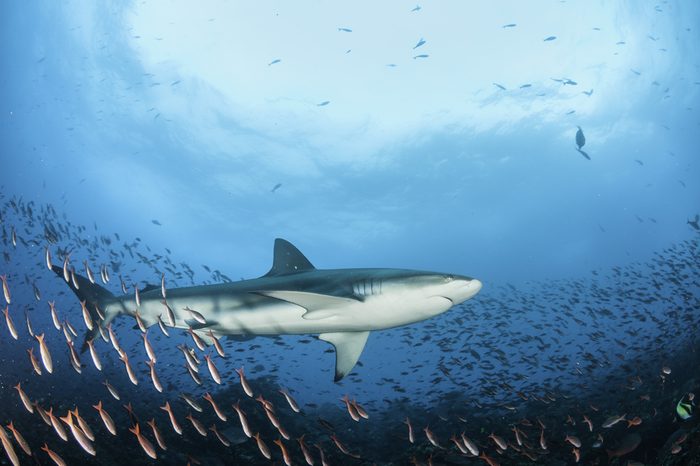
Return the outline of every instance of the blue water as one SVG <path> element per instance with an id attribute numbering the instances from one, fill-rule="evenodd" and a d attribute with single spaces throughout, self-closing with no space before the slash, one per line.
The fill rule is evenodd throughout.
<path id="1" fill-rule="evenodd" d="M 7 275 L 13 297 L 9 310 L 20 335 L 17 342 L 2 328 L 0 423 L 14 422 L 42 464 L 51 460 L 39 448 L 45 443 L 70 463 L 124 464 L 122 448 L 132 452 L 135 463 L 150 461 L 128 429 L 134 422 L 121 406 L 130 401 L 142 421 L 155 418 L 170 448 L 158 452 L 160 463 L 185 464 L 189 454 L 206 464 L 268 464 L 254 441 L 243 436 L 231 405 L 239 398 L 280 465 L 283 460 L 264 411 L 242 392 L 235 369 L 243 365 L 256 391 L 274 402 L 293 439 L 286 443 L 296 465 L 305 460 L 295 439 L 305 433 L 309 445 L 320 442 L 330 464 L 425 464 L 487 464 L 460 454 L 449 438 L 464 431 L 502 465 L 531 460 L 511 449 L 500 455 L 487 435 L 493 431 L 515 445 L 511 425 L 520 425 L 539 464 L 564 464 L 575 459 L 565 434 L 581 436 L 581 462 L 607 461 L 606 452 L 632 431 L 641 435 L 641 445 L 621 459 L 656 465 L 673 444 L 666 441 L 685 426 L 675 414 L 675 404 L 686 392 L 697 389 L 697 333 L 700 285 L 697 219 L 700 208 L 698 150 L 700 79 L 700 6 L 694 2 L 575 2 L 425 3 L 203 2 L 72 2 L 8 3 L 1 8 L 0 201 L 3 258 L 0 273 Z M 152 389 L 140 334 L 129 317 L 114 321 L 121 344 L 130 351 L 141 383 L 133 387 L 110 344 L 99 344 L 105 371 L 98 372 L 84 352 L 80 376 L 71 367 L 64 337 L 53 328 L 47 301 L 83 335 L 79 301 L 43 264 L 47 245 L 58 266 L 67 251 L 79 274 L 86 259 L 94 272 L 107 265 L 112 293 L 121 294 L 119 276 L 129 288 L 159 283 L 164 270 L 171 288 L 259 277 L 270 269 L 274 238 L 291 240 L 317 268 L 392 267 L 465 274 L 484 282 L 480 295 L 431 320 L 372 334 L 353 373 L 334 384 L 332 347 L 310 335 L 223 342 L 230 358 L 217 361 L 225 383 L 217 387 L 202 366 L 204 385 L 199 388 L 185 371 L 178 344 L 194 345 L 185 332 L 174 331 L 169 339 L 150 329 L 165 393 Z M 71 437 L 66 444 L 35 414 L 28 414 L 13 387 L 18 381 L 41 405 L 62 414 L 75 405 L 97 432 L 95 458 L 85 454 Z M 201 438 L 187 420 L 183 392 L 199 398 L 208 391 L 218 400 L 230 419 L 220 423 L 237 445 L 226 449 L 211 435 Z M 25 326 L 26 311 L 37 334 L 45 331 L 56 365 L 53 375 L 34 376 L 25 350 L 40 348 Z M 106 431 L 92 405 L 101 399 L 117 422 L 117 441 Z M 353 422 L 340 399 L 346 393 L 367 409 L 371 419 Z M 600 428 L 607 416 L 625 414 L 642 418 L 640 426 Z M 185 428 L 184 438 L 174 433 L 161 406 L 169 400 Z M 305 412 L 294 416 L 276 390 L 289 389 Z M 333 431 L 362 461 L 343 454 L 328 436 Z M 544 421 L 551 448 L 538 450 L 539 418 Z M 429 425 L 446 450 L 431 446 L 422 429 Z M 116 402 L 101 383 L 106 378 L 121 391 L 122 401 Z M 417 443 L 408 443 L 405 416 L 413 423 Z M 584 156 L 575 146 L 578 126 L 585 135 Z M 676 464 L 692 461 L 685 443 Z M 203 400 L 206 424 L 218 422 Z M 594 420 L 593 433 L 581 421 L 583 414 Z M 599 433 L 606 438 L 602 448 L 593 447 Z"/>

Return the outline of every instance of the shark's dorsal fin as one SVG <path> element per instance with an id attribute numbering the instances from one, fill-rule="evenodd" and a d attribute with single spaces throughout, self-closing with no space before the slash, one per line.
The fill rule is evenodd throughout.
<path id="1" fill-rule="evenodd" d="M 273 264 L 271 270 L 264 276 L 277 276 L 316 269 L 309 261 L 296 247 L 289 242 L 280 238 L 276 238 L 274 246 L 274 251 Z"/>
<path id="2" fill-rule="evenodd" d="M 319 339 L 329 342 L 335 347 L 336 353 L 336 368 L 334 381 L 336 382 L 340 380 L 351 371 L 356 364 L 363 350 L 369 335 L 369 331 L 362 331 L 360 332 L 342 332 L 324 333 L 319 335 Z"/>

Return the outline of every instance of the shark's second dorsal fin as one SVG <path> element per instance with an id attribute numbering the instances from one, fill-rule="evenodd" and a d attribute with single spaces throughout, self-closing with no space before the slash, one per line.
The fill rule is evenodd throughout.
<path id="1" fill-rule="evenodd" d="M 274 255 L 272 269 L 264 276 L 275 276 L 289 274 L 303 271 L 314 270 L 315 268 L 301 252 L 293 245 L 289 242 L 280 238 L 276 238 L 274 246 Z"/>
<path id="2" fill-rule="evenodd" d="M 143 289 L 140 290 L 141 293 L 143 293 L 157 289 L 160 289 L 160 286 L 150 284 L 146 284 Z"/>

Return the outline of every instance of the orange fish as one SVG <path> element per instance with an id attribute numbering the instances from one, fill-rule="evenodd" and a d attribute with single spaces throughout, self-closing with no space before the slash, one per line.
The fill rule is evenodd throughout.
<path id="1" fill-rule="evenodd" d="M 153 445 L 146 437 L 141 434 L 140 427 L 137 422 L 134 427 L 129 429 L 129 431 L 135 434 L 140 445 L 146 454 L 151 458 L 156 459 L 157 457 L 155 449 Z"/>

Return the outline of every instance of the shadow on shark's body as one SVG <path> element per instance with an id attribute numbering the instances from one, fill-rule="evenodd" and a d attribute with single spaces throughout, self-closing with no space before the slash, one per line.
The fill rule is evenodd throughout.
<path id="1" fill-rule="evenodd" d="M 365 345 L 370 331 L 393 328 L 429 319 L 476 295 L 482 287 L 481 281 L 464 276 L 398 269 L 316 269 L 300 251 L 285 239 L 275 239 L 273 266 L 267 274 L 259 278 L 230 283 L 167 289 L 167 303 L 160 287 L 148 286 L 139 292 L 138 316 L 147 327 L 160 321 L 167 322 L 168 306 L 175 317 L 169 326 L 193 330 L 208 343 L 212 342 L 211 335 L 244 337 L 289 334 L 318 334 L 319 338 L 332 344 L 336 351 L 335 381 L 339 380 L 353 369 Z M 137 304 L 134 294 L 118 298 L 104 288 L 75 273 L 68 284 L 81 301 L 85 301 L 92 320 L 103 329 L 118 315 L 125 314 L 136 316 Z M 97 336 L 101 329 L 96 325 L 86 336 L 86 341 Z M 198 322 L 186 308 L 196 310 L 206 322 Z M 65 276 L 63 268 L 53 265 L 52 269 L 61 279 Z"/>

